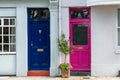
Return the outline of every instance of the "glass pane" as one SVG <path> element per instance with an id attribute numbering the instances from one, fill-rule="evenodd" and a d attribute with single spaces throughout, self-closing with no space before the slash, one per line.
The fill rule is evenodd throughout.
<path id="1" fill-rule="evenodd" d="M 120 47 L 120 29 L 118 29 L 118 44 Z"/>
<path id="2" fill-rule="evenodd" d="M 1 24 L 1 18 L 0 20 L 0 26 Z"/>
<path id="3" fill-rule="evenodd" d="M 9 25 L 9 19 L 4 19 L 4 25 Z"/>
<path id="4" fill-rule="evenodd" d="M 9 27 L 3 27 L 3 34 L 9 34 Z"/>
<path id="5" fill-rule="evenodd" d="M 88 43 L 88 26 L 86 25 L 79 24 L 75 24 L 75 26 L 74 24 L 72 28 L 73 32 L 72 35 L 73 33 L 73 45 L 87 45 Z"/>
<path id="6" fill-rule="evenodd" d="M 15 52 L 16 50 L 16 46 L 14 45 L 10 45 L 10 52 Z"/>
<path id="7" fill-rule="evenodd" d="M 10 34 L 15 34 L 16 32 L 15 27 L 10 27 Z"/>
<path id="8" fill-rule="evenodd" d="M 10 25 L 15 25 L 15 19 L 10 19 Z"/>
<path id="9" fill-rule="evenodd" d="M 2 43 L 2 36 L 0 36 L 0 43 Z"/>
<path id="10" fill-rule="evenodd" d="M 9 52 L 9 45 L 5 45 L 3 46 L 4 48 L 4 52 Z"/>
<path id="11" fill-rule="evenodd" d="M 120 28 L 120 9 L 118 9 L 118 25 Z"/>
<path id="12" fill-rule="evenodd" d="M 9 36 L 3 36 L 3 42 L 5 43 L 9 43 Z"/>
<path id="13" fill-rule="evenodd" d="M 72 10 L 71 13 L 71 18 L 89 18 L 89 11 L 87 10 Z"/>
<path id="14" fill-rule="evenodd" d="M 15 43 L 16 42 L 15 37 L 16 36 L 10 36 L 10 43 Z"/>
<path id="15" fill-rule="evenodd" d="M 2 45 L 0 45 L 0 52 L 2 52 Z"/>
<path id="16" fill-rule="evenodd" d="M 2 33 L 2 27 L 0 27 L 0 36 Z"/>
<path id="17" fill-rule="evenodd" d="M 48 18 L 49 16 L 49 10 L 47 9 L 39 10 L 41 9 L 33 9 L 34 10 L 31 10 L 30 14 L 32 19 L 33 18 Z"/>

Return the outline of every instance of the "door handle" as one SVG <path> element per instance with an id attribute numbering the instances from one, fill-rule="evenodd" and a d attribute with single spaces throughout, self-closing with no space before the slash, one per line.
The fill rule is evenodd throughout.
<path id="1" fill-rule="evenodd" d="M 44 49 L 40 48 L 36 50 L 38 51 L 36 52 L 44 52 Z"/>
<path id="2" fill-rule="evenodd" d="M 78 50 L 81 50 L 79 51 L 83 50 L 83 47 L 78 47 Z"/>

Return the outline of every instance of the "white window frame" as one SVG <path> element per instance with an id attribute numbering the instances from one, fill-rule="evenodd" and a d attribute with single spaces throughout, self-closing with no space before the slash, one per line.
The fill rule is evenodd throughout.
<path id="1" fill-rule="evenodd" d="M 10 55 L 15 54 L 16 54 L 16 18 L 14 17 L 0 17 L 1 21 L 1 23 L 0 27 L 2 27 L 2 35 L 0 34 L 2 37 L 2 43 L 0 43 L 2 46 L 2 52 L 1 50 L 0 55 L 2 54 L 2 55 L 6 54 L 5 55 L 9 54 L 8 55 L 12 54 Z M 15 25 L 10 25 L 10 21 L 9 20 L 9 25 L 4 25 L 4 19 L 10 19 L 8 20 L 13 19 L 15 20 Z M 3 27 L 9 27 L 9 33 L 7 34 L 3 34 Z M 4 43 L 3 40 L 3 36 L 8 36 L 9 38 L 9 42 L 8 43 Z M 4 52 L 4 45 L 3 47 L 4 44 L 9 45 L 9 51 L 8 52 Z M 10 34 L 10 27 L 15 27 L 15 34 Z M 10 43 L 10 36 L 15 36 L 15 43 Z M 14 52 L 10 52 L 10 45 L 15 45 L 15 51 Z"/>

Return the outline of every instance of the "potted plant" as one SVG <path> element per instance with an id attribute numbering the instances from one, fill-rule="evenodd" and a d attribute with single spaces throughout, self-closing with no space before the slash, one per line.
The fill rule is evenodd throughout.
<path id="1" fill-rule="evenodd" d="M 59 45 L 59 51 L 64 54 L 65 58 L 65 59 L 64 63 L 60 64 L 59 67 L 61 69 L 61 73 L 63 78 L 68 78 L 70 74 L 70 70 L 71 66 L 70 63 L 67 63 L 67 57 L 71 52 L 72 50 L 68 43 L 69 43 L 68 40 L 65 39 L 65 35 L 63 34 L 62 33 L 60 40 L 58 41 Z"/>

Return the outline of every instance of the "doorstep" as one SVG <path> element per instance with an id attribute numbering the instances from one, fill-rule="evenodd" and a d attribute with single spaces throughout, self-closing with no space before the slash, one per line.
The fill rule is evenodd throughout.
<path id="1" fill-rule="evenodd" d="M 33 71 L 28 71 L 27 74 L 27 76 L 50 76 L 50 72 L 49 71 L 39 70 L 41 71 L 31 70 Z"/>

